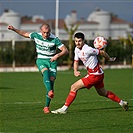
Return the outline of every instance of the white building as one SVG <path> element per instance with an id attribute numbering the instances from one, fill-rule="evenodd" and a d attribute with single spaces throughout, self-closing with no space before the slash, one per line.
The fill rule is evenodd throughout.
<path id="1" fill-rule="evenodd" d="M 41 20 L 38 15 L 38 17 L 36 16 L 31 19 L 32 20 L 27 19 L 23 20 L 23 16 L 22 18 L 20 14 L 13 11 L 14 10 L 7 10 L 9 9 L 5 10 L 1 16 L 0 17 L 0 41 L 8 41 L 13 39 L 18 40 L 27 40 L 26 38 L 22 37 L 14 32 L 8 30 L 7 27 L 8 25 L 12 25 L 16 28 L 24 30 L 30 32 L 39 31 L 39 28 L 44 21 L 41 16 Z"/>
<path id="2" fill-rule="evenodd" d="M 128 35 L 126 34 L 131 34 L 133 33 L 131 25 L 132 24 L 128 22 L 112 15 L 111 13 L 100 9 L 97 9 L 91 13 L 88 17 L 87 20 L 83 19 L 77 20 L 77 12 L 73 10 L 69 16 L 68 14 L 64 20 L 59 19 L 59 38 L 62 40 L 68 40 L 68 35 L 64 29 L 64 21 L 68 26 L 68 27 L 72 24 L 79 24 L 78 30 L 76 31 L 83 31 L 81 32 L 85 33 L 86 37 L 87 40 L 91 40 L 95 38 L 96 36 L 100 35 L 105 37 L 106 38 L 112 37 L 112 39 L 118 39 L 119 36 L 124 37 Z M 5 10 L 1 16 L 0 17 L 0 41 L 6 41 L 14 39 L 17 40 L 24 40 L 27 38 L 24 38 L 11 31 L 8 30 L 7 27 L 10 24 L 17 28 L 30 32 L 37 31 L 39 32 L 39 27 L 45 22 L 49 23 L 52 29 L 52 32 L 55 33 L 55 20 L 44 20 L 42 17 L 36 16 L 31 19 L 26 19 L 26 17 L 21 17 L 21 15 L 11 10 Z"/>

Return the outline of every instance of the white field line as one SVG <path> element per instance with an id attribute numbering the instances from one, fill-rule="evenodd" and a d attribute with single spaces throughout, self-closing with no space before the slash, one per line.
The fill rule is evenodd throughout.
<path id="1" fill-rule="evenodd" d="M 37 101 L 39 102 L 14 102 L 4 103 L 0 102 L 1 106 L 3 104 L 12 104 L 20 105 L 24 104 L 22 105 L 27 104 L 43 104 L 45 102 L 41 102 Z M 79 101 L 76 103 L 86 103 L 99 102 L 108 102 L 112 100 L 93 100 L 91 101 Z M 133 99 L 129 99 L 126 101 L 132 101 Z M 52 103 L 57 103 L 57 101 L 52 101 Z M 60 102 L 62 103 L 66 102 L 64 101 Z"/>

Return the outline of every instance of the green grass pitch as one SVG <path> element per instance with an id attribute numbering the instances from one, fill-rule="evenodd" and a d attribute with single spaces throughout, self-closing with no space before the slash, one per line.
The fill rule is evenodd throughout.
<path id="1" fill-rule="evenodd" d="M 38 72 L 20 72 L 0 73 L 0 133 L 8 133 L 12 132 L 19 133 L 126 133 L 132 133 L 133 129 L 133 76 L 132 69 L 113 69 L 109 70 L 105 70 L 105 88 L 112 91 L 116 94 L 121 98 L 129 102 L 129 111 L 124 111 L 118 104 L 98 95 L 93 87 L 89 90 L 85 89 L 80 90 L 75 100 L 70 107 L 67 114 L 57 114 L 59 115 L 51 114 L 43 114 L 43 108 L 45 104 L 45 88 L 43 84 L 41 74 Z M 51 103 L 50 109 L 54 110 L 61 107 L 64 103 L 67 96 L 69 92 L 71 84 L 75 82 L 78 78 L 74 77 L 73 71 L 58 71 L 57 78 L 55 84 L 55 96 Z M 81 70 L 82 76 L 86 75 L 86 70 Z"/>

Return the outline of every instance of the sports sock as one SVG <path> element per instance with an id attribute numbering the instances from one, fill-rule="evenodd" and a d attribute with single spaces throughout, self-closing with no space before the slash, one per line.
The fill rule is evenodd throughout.
<path id="1" fill-rule="evenodd" d="M 121 99 L 112 92 L 110 91 L 108 91 L 106 97 L 112 100 L 113 101 L 114 101 L 118 103 L 120 103 Z"/>
<path id="2" fill-rule="evenodd" d="M 122 106 L 124 103 L 124 101 L 122 100 L 118 103 Z"/>
<path id="3" fill-rule="evenodd" d="M 70 92 L 66 100 L 65 105 L 66 106 L 70 106 L 70 105 L 74 100 L 76 98 L 77 92 L 70 91 Z"/>
<path id="4" fill-rule="evenodd" d="M 63 105 L 61 109 L 65 111 L 68 109 L 68 106 L 64 105 L 64 107 Z"/>
<path id="5" fill-rule="evenodd" d="M 50 80 L 51 84 L 51 88 L 54 92 L 54 81 Z"/>
<path id="6" fill-rule="evenodd" d="M 43 73 L 43 82 L 46 88 L 46 100 L 45 107 L 49 107 L 51 99 L 48 97 L 48 93 L 52 88 L 49 75 L 49 71 L 47 70 L 46 69 Z"/>
<path id="7" fill-rule="evenodd" d="M 43 73 L 43 82 L 46 88 L 46 89 L 48 92 L 52 89 L 49 75 L 49 71 L 47 70 L 46 69 Z"/>
<path id="8" fill-rule="evenodd" d="M 48 93 L 46 93 L 46 100 L 45 107 L 49 107 L 50 105 L 51 100 L 48 96 Z"/>

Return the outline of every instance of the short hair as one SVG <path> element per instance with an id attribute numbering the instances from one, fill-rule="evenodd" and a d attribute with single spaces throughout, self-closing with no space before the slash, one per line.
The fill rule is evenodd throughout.
<path id="1" fill-rule="evenodd" d="M 83 33 L 82 32 L 78 32 L 74 35 L 74 39 L 75 37 L 78 38 L 82 38 L 80 39 L 85 40 L 85 37 Z"/>
<path id="2" fill-rule="evenodd" d="M 45 23 L 44 23 L 40 26 L 40 30 L 43 26 L 47 26 L 50 30 L 51 29 L 49 24 Z"/>

